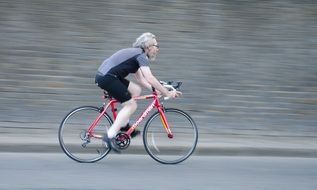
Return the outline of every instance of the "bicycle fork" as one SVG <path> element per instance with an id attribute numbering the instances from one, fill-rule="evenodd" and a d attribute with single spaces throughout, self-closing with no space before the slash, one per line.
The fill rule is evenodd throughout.
<path id="1" fill-rule="evenodd" d="M 167 133 L 168 138 L 173 138 L 173 134 L 172 131 L 171 131 L 167 121 L 167 119 L 164 113 L 164 107 L 163 109 L 159 107 L 158 109 L 160 116 L 161 121 L 163 126 Z"/>

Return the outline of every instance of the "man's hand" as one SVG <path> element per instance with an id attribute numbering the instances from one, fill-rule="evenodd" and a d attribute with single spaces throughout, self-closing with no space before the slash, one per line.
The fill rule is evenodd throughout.
<path id="1" fill-rule="evenodd" d="M 169 91 L 167 97 L 170 98 L 176 98 L 180 96 L 181 95 L 183 94 L 179 91 L 175 90 L 172 91 Z"/>

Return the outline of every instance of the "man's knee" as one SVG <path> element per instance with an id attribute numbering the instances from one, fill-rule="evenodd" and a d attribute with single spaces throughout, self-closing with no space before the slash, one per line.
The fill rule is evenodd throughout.
<path id="1" fill-rule="evenodd" d="M 142 88 L 141 87 L 137 85 L 135 89 L 135 95 L 134 93 L 133 97 L 138 96 L 140 96 L 142 91 Z"/>
<path id="2" fill-rule="evenodd" d="M 139 96 L 141 95 L 142 88 L 138 85 L 134 83 L 130 82 L 130 84 L 128 88 L 129 92 L 131 93 L 132 97 Z"/>

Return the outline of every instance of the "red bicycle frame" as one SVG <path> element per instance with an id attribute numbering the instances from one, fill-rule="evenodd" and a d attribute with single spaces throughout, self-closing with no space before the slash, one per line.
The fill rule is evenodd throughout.
<path id="1" fill-rule="evenodd" d="M 134 100 L 139 100 L 154 99 L 138 118 L 136 121 L 126 133 L 130 136 L 131 134 L 135 129 L 150 112 L 155 106 L 160 114 L 160 118 L 163 126 L 166 131 L 169 138 L 173 138 L 173 135 L 168 124 L 167 119 L 164 113 L 164 109 L 162 105 L 159 100 L 159 98 L 156 92 L 154 90 L 151 95 L 148 95 L 133 97 Z M 98 115 L 93 122 L 89 127 L 87 131 L 88 136 L 98 138 L 102 138 L 102 136 L 100 135 L 93 134 L 92 132 L 94 128 L 100 120 L 101 118 L 105 113 L 110 106 L 113 117 L 114 121 L 115 120 L 117 116 L 117 114 L 115 106 L 118 101 L 110 97 L 104 97 L 104 99 L 108 99 L 109 101 L 108 103 L 104 105 L 103 110 Z"/>

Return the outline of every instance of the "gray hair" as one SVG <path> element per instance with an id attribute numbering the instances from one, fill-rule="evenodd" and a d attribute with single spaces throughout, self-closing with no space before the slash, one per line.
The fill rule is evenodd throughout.
<path id="1" fill-rule="evenodd" d="M 154 34 L 147 32 L 145 33 L 144 33 L 137 38 L 136 37 L 136 41 L 133 43 L 133 47 L 137 48 L 141 48 L 144 49 L 148 47 L 149 47 L 151 40 L 156 38 L 156 36 Z"/>

